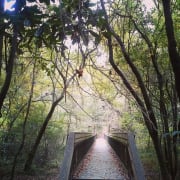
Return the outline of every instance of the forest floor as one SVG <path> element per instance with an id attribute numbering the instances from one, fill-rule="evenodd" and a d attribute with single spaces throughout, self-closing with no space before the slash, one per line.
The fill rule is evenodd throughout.
<path id="1" fill-rule="evenodd" d="M 30 175 L 27 175 L 23 174 L 15 175 L 14 180 L 59 180 L 59 168 L 55 168 L 53 169 L 49 169 L 48 172 L 41 173 L 37 175 L 37 173 L 33 175 L 34 174 Z M 9 180 L 10 177 L 8 176 L 4 177 L 2 179 L 0 178 L 2 180 Z"/>

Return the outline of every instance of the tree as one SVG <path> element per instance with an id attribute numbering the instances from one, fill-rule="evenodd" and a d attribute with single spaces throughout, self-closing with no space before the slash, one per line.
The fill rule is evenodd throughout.
<path id="1" fill-rule="evenodd" d="M 85 62 L 89 54 L 93 51 L 94 51 L 94 47 L 91 51 L 84 52 L 81 48 L 81 54 L 82 56 L 79 60 L 79 56 L 78 54 L 79 66 L 80 69 L 78 70 L 74 68 L 70 61 L 70 57 L 69 56 L 70 52 L 69 52 L 67 57 L 64 49 L 63 53 L 53 49 L 51 55 L 52 60 L 48 64 L 49 67 L 51 62 L 53 64 L 50 66 L 53 67 L 53 71 L 51 68 L 49 72 L 48 66 L 47 68 L 46 66 L 45 68 L 47 72 L 51 79 L 52 83 L 53 90 L 52 91 L 52 100 L 49 111 L 47 114 L 45 119 L 39 131 L 34 144 L 30 151 L 27 159 L 25 165 L 24 170 L 27 171 L 31 169 L 32 162 L 34 158 L 35 154 L 49 122 L 55 110 L 55 109 L 62 100 L 66 96 L 67 88 L 70 86 L 71 82 L 75 80 L 77 74 L 79 78 L 83 75 L 78 72 L 83 69 L 85 65 Z M 75 65 L 77 66 L 78 63 L 76 61 Z M 59 92 L 59 87 L 61 90 L 60 94 Z M 79 47 L 81 46 L 79 42 Z M 59 85 L 57 87 L 56 83 L 57 84 Z M 52 54 L 55 53 L 55 55 Z"/>
<path id="2" fill-rule="evenodd" d="M 162 0 L 164 9 L 164 16 L 161 15 L 163 11 L 157 1 L 155 7 L 148 13 L 144 8 L 141 1 L 123 0 L 110 2 L 107 6 L 101 1 L 101 8 L 98 2 L 96 11 L 90 7 L 96 5 L 88 0 L 82 1 L 60 1 L 59 6 L 52 6 L 50 0 L 17 0 L 14 6 L 16 11 L 11 12 L 3 11 L 2 2 L 0 8 L 0 65 L 1 81 L 2 87 L 0 93 L 0 108 L 3 118 L 7 118 L 9 122 L 8 126 L 9 132 L 16 123 L 17 117 L 23 121 L 24 119 L 24 126 L 22 129 L 22 139 L 19 150 L 18 155 L 22 148 L 25 140 L 26 123 L 31 115 L 30 111 L 33 106 L 33 102 L 41 101 L 49 107 L 49 111 L 41 125 L 30 151 L 24 167 L 26 171 L 30 169 L 35 155 L 50 120 L 56 108 L 67 94 L 67 89 L 73 81 L 81 79 L 83 69 L 87 64 L 86 60 L 100 42 L 103 42 L 109 54 L 109 62 L 112 66 L 115 79 L 109 78 L 119 94 L 119 87 L 122 82 L 134 99 L 138 108 L 140 109 L 145 124 L 152 139 L 159 163 L 163 179 L 175 179 L 178 167 L 178 159 L 177 146 L 179 129 L 180 125 L 179 120 L 177 93 L 179 96 L 179 53 L 177 48 L 173 23 L 172 10 L 170 4 L 170 0 L 166 2 Z M 16 69 L 16 63 L 23 57 L 22 64 L 26 64 L 29 60 L 24 55 L 26 54 L 36 60 L 34 68 L 44 75 L 50 85 L 51 93 L 47 93 L 46 99 L 35 89 L 20 87 L 23 92 L 30 92 L 29 97 L 22 101 L 21 106 L 13 104 L 18 96 L 18 92 L 15 99 L 11 97 L 11 92 L 16 85 L 17 81 L 13 81 L 13 73 Z M 72 53 L 67 45 L 67 40 L 79 48 L 72 63 Z M 167 57 L 166 48 L 168 47 L 172 68 Z M 112 69 L 107 73 L 103 73 L 107 77 L 112 75 Z M 32 56 L 35 48 L 38 52 L 37 56 Z M 33 88 L 33 84 L 26 83 Z M 33 98 L 32 93 L 38 95 Z M 103 93 L 108 93 L 104 90 L 101 95 L 101 99 Z M 31 68 L 27 67 L 27 73 Z M 1 125 L 6 124 L 4 120 Z M 163 22 L 165 17 L 165 27 Z M 22 116 L 24 112 L 27 116 Z M 117 80 L 120 76 L 121 81 Z M 6 104 L 9 108 L 9 112 L 7 109 Z"/>
<path id="3" fill-rule="evenodd" d="M 176 138 L 171 139 L 170 132 L 171 127 L 168 119 L 169 117 L 167 112 L 169 107 L 176 107 L 176 115 L 177 113 L 177 101 L 172 100 L 177 96 L 168 96 L 169 88 L 165 84 L 170 80 L 162 79 L 161 64 L 158 64 L 159 59 L 157 53 L 157 48 L 160 48 L 158 38 L 154 37 L 154 40 L 149 38 L 151 31 L 159 29 L 157 25 L 152 29 L 151 26 L 150 18 L 146 19 L 143 19 L 139 16 L 143 16 L 142 5 L 139 3 L 134 3 L 130 1 L 123 3 L 115 4 L 115 6 L 111 5 L 111 14 L 107 14 L 105 7 L 104 2 L 101 0 L 101 4 L 104 14 L 105 21 L 104 26 L 105 30 L 103 34 L 108 41 L 109 55 L 109 61 L 113 68 L 120 77 L 127 88 L 134 98 L 141 111 L 145 124 L 152 139 L 157 156 L 163 179 L 174 179 L 177 174 L 178 165 L 177 150 L 177 143 Z M 126 63 L 131 71 L 134 81 L 133 85 L 127 76 L 125 76 L 122 67 L 118 66 L 121 62 L 114 59 L 114 51 L 118 46 L 120 51 L 121 49 L 120 57 L 123 57 Z M 144 71 L 142 71 L 141 66 L 145 67 L 144 63 L 141 62 L 143 57 L 149 58 L 150 56 L 151 63 L 147 62 L 151 66 L 156 79 L 158 86 L 152 82 L 147 82 L 143 75 L 147 75 L 150 79 L 151 75 Z M 138 48 L 144 41 L 147 48 L 144 53 L 148 53 L 149 57 L 144 54 L 138 57 L 133 54 Z M 179 123 L 177 117 L 172 113 L 174 127 L 173 128 L 173 133 L 178 130 Z M 159 95 L 154 97 L 158 99 L 158 101 L 156 101 L 159 111 L 155 110 L 155 100 L 153 96 L 155 91 Z M 134 83 L 137 84 L 139 91 L 134 87 Z M 120 5 L 121 11 L 118 11 L 118 5 Z M 114 20 L 117 25 L 113 24 Z M 163 141 L 160 140 L 163 136 Z M 167 165 L 166 161 L 170 162 Z M 158 117 L 160 112 L 160 118 Z M 126 30 L 127 26 L 128 33 Z M 123 11 L 123 6 L 125 7 Z M 161 16 L 158 16 L 159 19 Z"/>
<path id="4" fill-rule="evenodd" d="M 15 9 L 13 12 L 9 11 L 4 11 L 3 1 L 1 1 L 0 10 L 1 19 L 0 17 L 1 28 L 1 32 L 0 39 L 1 43 L 0 48 L 0 65 L 1 75 L 5 73 L 5 77 L 0 93 L 0 114 L 2 117 L 1 109 L 2 111 L 3 104 L 9 89 L 12 77 L 13 70 L 15 62 L 16 57 L 17 59 L 18 52 L 22 52 L 22 51 L 19 47 L 19 46 L 24 39 L 23 35 L 26 31 L 25 26 L 29 26 L 30 22 L 28 19 L 31 14 L 34 14 L 35 21 L 31 18 L 32 28 L 34 28 L 40 22 L 40 18 L 36 16 L 40 12 L 35 5 L 30 7 L 26 7 L 26 2 L 27 1 L 24 0 L 20 1 L 16 1 L 14 5 Z M 29 36 L 28 38 L 32 39 L 32 33 L 30 38 Z M 34 31 L 33 29 L 31 33 Z M 8 48 L 10 48 L 9 52 Z"/>
<path id="5" fill-rule="evenodd" d="M 171 0 L 165 1 L 166 0 L 162 0 L 163 7 L 164 13 L 165 23 L 167 39 L 168 39 L 168 47 L 169 57 L 173 70 L 175 78 L 175 82 L 177 93 L 180 101 L 180 55 L 178 51 L 177 44 L 174 33 L 173 21 L 172 17 Z"/>
<path id="6" fill-rule="evenodd" d="M 82 75 L 82 71 L 85 65 L 85 61 L 89 53 L 84 52 L 83 48 L 80 43 L 81 41 L 88 47 L 87 29 L 86 27 L 89 14 L 89 1 L 82 3 L 78 1 L 73 3 L 66 1 L 58 7 L 50 5 L 50 0 L 43 0 L 38 3 L 40 1 L 32 0 L 25 0 L 19 1 L 17 0 L 14 5 L 15 9 L 13 12 L 3 11 L 3 6 L 1 6 L 1 21 L 0 19 L 3 34 L 0 35 L 0 40 L 4 41 L 0 50 L 1 66 L 2 74 L 5 74 L 5 81 L 2 80 L 3 85 L 0 94 L 0 109 L 5 116 L 4 106 L 5 102 L 8 98 L 8 93 L 12 79 L 12 74 L 14 70 L 16 62 L 20 56 L 28 51 L 30 54 L 34 52 L 33 50 L 35 46 L 41 57 L 33 57 L 38 60 L 34 68 L 39 68 L 46 71 L 48 77 L 51 76 L 52 80 L 52 86 L 55 88 L 52 94 L 52 103 L 48 113 L 40 129 L 34 144 L 30 152 L 24 169 L 27 170 L 31 167 L 32 161 L 49 122 L 57 105 L 66 95 L 67 88 L 75 78 L 77 74 L 80 78 Z M 77 54 L 82 54 L 82 58 L 79 62 L 75 62 L 75 66 L 73 67 L 65 51 L 67 48 L 64 43 L 67 38 L 71 40 L 73 44 L 77 44 L 81 51 Z M 25 117 L 22 135 L 22 141 L 18 151 L 14 160 L 14 166 L 12 172 L 12 177 L 13 179 L 17 157 L 23 148 L 25 139 L 27 121 L 29 117 L 29 111 L 31 107 L 32 97 L 33 90 L 32 89 L 28 103 L 23 106 L 27 111 L 27 116 Z M 46 57 L 44 57 L 39 53 L 43 53 L 47 50 L 50 50 L 48 56 L 52 55 L 51 61 L 47 61 Z M 55 89 L 58 93 L 56 86 L 54 84 L 60 83 L 58 88 L 62 89 L 61 93 L 56 94 Z M 6 47 L 10 47 L 10 51 L 8 52 Z M 15 121 L 13 120 L 11 125 L 12 127 Z M 86 12 L 82 10 L 86 8 Z M 33 83 L 31 87 L 35 87 Z M 27 3 L 34 3 L 30 5 Z M 71 16 L 73 12 L 73 19 Z M 55 53 L 57 57 L 54 56 Z M 17 114 L 21 113 L 21 111 Z"/>

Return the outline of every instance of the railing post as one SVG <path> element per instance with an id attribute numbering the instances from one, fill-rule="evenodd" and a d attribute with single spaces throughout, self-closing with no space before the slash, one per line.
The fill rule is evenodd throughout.
<path id="1" fill-rule="evenodd" d="M 129 149 L 130 158 L 132 162 L 133 166 L 132 167 L 133 172 L 134 170 L 135 178 L 137 180 L 145 180 L 145 176 L 144 169 L 140 160 L 136 145 L 135 144 L 134 134 L 130 133 L 128 133 L 128 140 L 129 144 L 128 151 Z"/>
<path id="2" fill-rule="evenodd" d="M 60 179 L 63 180 L 67 180 L 71 179 L 71 164 L 73 157 L 74 149 L 75 135 L 72 131 L 72 133 L 69 133 L 69 135 L 67 139 L 67 142 L 64 154 L 64 159 L 62 165 L 63 165 L 60 169 Z"/>

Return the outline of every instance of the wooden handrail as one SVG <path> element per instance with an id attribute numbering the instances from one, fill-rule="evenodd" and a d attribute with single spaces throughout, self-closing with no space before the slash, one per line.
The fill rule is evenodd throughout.
<path id="1" fill-rule="evenodd" d="M 95 138 L 95 135 L 91 133 L 86 133 L 73 132 L 69 133 L 67 140 L 64 154 L 64 158 L 60 169 L 60 180 L 68 180 L 72 179 L 72 175 L 74 171 L 77 166 L 89 149 L 93 142 Z"/>
<path id="2" fill-rule="evenodd" d="M 75 144 L 82 141 L 83 140 L 88 139 L 86 138 L 92 137 L 92 133 L 78 132 L 76 132 L 74 133 L 75 137 Z"/>
<path id="3" fill-rule="evenodd" d="M 129 176 L 133 179 L 138 180 L 145 180 L 145 176 L 144 169 L 140 160 L 136 145 L 134 137 L 134 134 L 130 133 L 126 133 L 114 132 L 116 133 L 111 133 L 107 135 L 104 136 L 106 136 L 109 143 L 115 151 L 127 169 L 128 171 Z"/>

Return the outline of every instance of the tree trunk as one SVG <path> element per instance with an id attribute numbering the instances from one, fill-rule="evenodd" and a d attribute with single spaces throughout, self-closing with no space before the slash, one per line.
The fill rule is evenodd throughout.
<path id="1" fill-rule="evenodd" d="M 154 49 L 153 45 L 150 40 L 146 34 L 142 32 L 133 19 L 132 20 L 134 25 L 136 29 L 140 34 L 145 41 L 149 49 L 149 51 L 153 66 L 157 76 L 158 82 L 158 87 L 160 95 L 159 100 L 159 104 L 161 117 L 163 124 L 162 123 L 163 128 L 163 132 L 165 135 L 165 133 L 169 134 L 169 125 L 168 120 L 169 116 L 166 107 L 165 93 L 163 88 L 165 85 L 165 81 L 164 83 L 163 77 L 158 66 L 157 61 L 156 49 Z M 177 156 L 177 152 L 175 151 L 176 150 L 172 151 L 172 147 L 174 147 L 175 150 L 176 148 L 176 142 L 173 143 L 172 139 L 171 139 L 170 135 L 167 135 L 164 139 L 163 137 L 164 143 L 164 151 L 166 161 L 170 162 L 167 165 L 169 169 L 171 175 L 173 179 L 177 173 L 176 169 L 177 169 L 176 157 L 174 161 L 173 158 Z M 177 113 L 177 108 L 175 111 L 174 106 L 175 105 L 172 105 L 172 109 L 174 110 L 173 114 L 176 113 Z M 173 99 L 173 97 L 169 96 L 169 99 Z M 174 123 L 175 126 L 178 123 Z"/>
<path id="2" fill-rule="evenodd" d="M 180 56 L 177 50 L 177 46 L 175 37 L 174 32 L 173 22 L 172 18 L 170 5 L 171 1 L 169 0 L 162 0 L 164 12 L 165 21 L 166 33 L 168 41 L 168 49 L 171 65 L 172 63 L 172 66 L 175 78 L 175 82 L 177 93 L 180 101 Z"/>
<path id="3" fill-rule="evenodd" d="M 3 33 L 0 33 L 0 77 L 1 75 L 2 69 L 3 55 L 3 51 L 2 53 L 3 49 Z"/>
<path id="4" fill-rule="evenodd" d="M 169 172 L 165 163 L 165 160 L 160 142 L 158 135 L 157 129 L 154 128 L 154 127 L 150 121 L 151 119 L 149 120 L 148 114 L 144 105 L 143 101 L 139 98 L 137 94 L 133 89 L 127 80 L 124 76 L 123 74 L 115 64 L 113 59 L 113 55 L 111 39 L 109 38 L 108 38 L 109 56 L 110 60 L 109 58 L 110 63 L 119 76 L 121 77 L 126 87 L 130 92 L 135 99 L 142 113 L 143 118 L 149 133 L 153 142 L 154 147 L 156 152 L 157 157 L 161 171 L 161 173 L 163 180 L 170 180 L 170 177 Z"/>
<path id="5" fill-rule="evenodd" d="M 160 169 L 161 173 L 161 179 L 164 180 L 172 180 L 171 178 L 170 171 L 169 173 L 167 166 L 168 168 L 167 163 L 169 163 L 165 161 L 164 154 L 162 150 L 162 146 L 161 146 L 157 132 L 151 132 L 150 135 L 152 139 L 153 143 L 156 153 Z"/>
<path id="6" fill-rule="evenodd" d="M 41 127 L 37 137 L 33 146 L 31 150 L 25 163 L 24 170 L 25 171 L 29 171 L 31 168 L 32 163 L 37 150 L 44 133 L 45 133 L 45 131 L 47 127 L 48 123 L 50 120 L 53 114 L 55 109 L 59 102 L 63 99 L 66 92 L 66 90 L 68 87 L 70 83 L 74 78 L 77 74 L 76 70 L 75 72 L 69 79 L 64 82 L 64 87 L 61 94 L 57 100 L 56 101 L 52 103 L 50 110 L 47 115 L 44 121 L 42 126 Z"/>
<path id="7" fill-rule="evenodd" d="M 3 104 L 4 101 L 8 92 L 10 85 L 12 77 L 14 62 L 16 53 L 17 45 L 17 30 L 16 25 L 13 25 L 13 34 L 11 47 L 10 52 L 9 58 L 6 66 L 6 75 L 5 80 L 0 93 L 0 117 L 2 116 L 1 111 Z"/>
<path id="8" fill-rule="evenodd" d="M 3 49 L 3 37 L 4 31 L 3 28 L 0 32 L 0 77 L 1 75 L 2 66 L 3 58 L 3 54 L 2 56 L 3 52 L 2 53 Z M 3 12 L 3 3 L 0 3 L 0 16 Z M 0 19 L 0 24 L 4 22 L 2 21 L 4 20 Z"/>
<path id="9" fill-rule="evenodd" d="M 149 97 L 144 83 L 140 73 L 139 72 L 136 66 L 134 65 L 132 60 L 126 50 L 125 46 L 122 41 L 120 37 L 114 32 L 110 26 L 106 12 L 103 0 L 101 0 L 101 5 L 104 12 L 104 14 L 106 22 L 106 31 L 112 33 L 106 36 L 108 40 L 109 53 L 110 59 L 109 57 L 110 62 L 114 69 L 123 80 L 123 82 L 131 93 L 135 99 L 141 110 L 143 118 L 150 135 L 152 139 L 153 143 L 156 153 L 161 171 L 161 175 L 163 180 L 170 180 L 171 178 L 171 174 L 166 163 L 162 148 L 160 141 L 160 138 L 158 134 L 158 130 L 157 121 L 154 113 L 153 110 L 152 104 Z M 139 98 L 137 94 L 129 83 L 123 75 L 123 73 L 122 73 L 114 62 L 113 57 L 112 43 L 111 40 L 111 34 L 114 38 L 115 38 L 119 45 L 124 58 L 134 74 L 137 80 L 140 89 L 143 96 L 143 101 Z"/>
<path id="10" fill-rule="evenodd" d="M 30 111 L 33 95 L 34 92 L 35 76 L 36 62 L 34 62 L 33 67 L 32 79 L 31 84 L 31 88 L 29 94 L 29 99 L 27 105 L 27 109 L 26 114 L 24 120 L 22 132 L 22 140 L 17 152 L 14 158 L 13 166 L 12 167 L 11 176 L 10 180 L 13 180 L 14 179 L 14 175 L 16 166 L 18 160 L 18 156 L 19 156 L 24 146 L 26 135 L 26 126 Z"/>
<path id="11" fill-rule="evenodd" d="M 24 167 L 24 171 L 26 171 L 30 170 L 32 163 L 33 160 L 38 147 L 45 131 L 49 121 L 50 120 L 57 105 L 63 98 L 64 97 L 64 93 L 58 100 L 59 101 L 55 101 L 52 105 L 50 110 L 39 132 L 35 142 L 29 154 Z"/>

